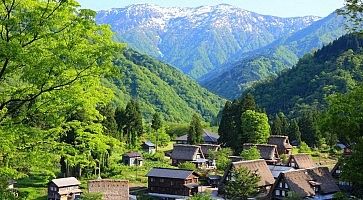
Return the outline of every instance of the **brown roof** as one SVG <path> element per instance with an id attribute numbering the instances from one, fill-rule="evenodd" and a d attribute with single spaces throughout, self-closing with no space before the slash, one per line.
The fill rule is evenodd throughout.
<path id="1" fill-rule="evenodd" d="M 315 196 L 315 192 L 313 186 L 316 185 L 320 185 L 320 194 L 329 194 L 334 193 L 339 191 L 339 187 L 336 184 L 327 167 L 317 167 L 315 168 L 305 169 L 301 169 L 293 171 L 285 172 L 281 174 L 278 180 L 281 178 L 285 179 L 285 180 L 289 187 L 291 191 L 297 193 L 300 197 Z M 277 181 L 275 185 L 279 184 Z"/>
<path id="2" fill-rule="evenodd" d="M 294 155 L 291 155 L 288 161 L 289 164 L 293 158 L 294 159 L 296 163 L 296 168 L 303 169 L 311 168 L 316 167 L 316 166 L 310 155 L 306 154 L 298 154 Z"/>
<path id="3" fill-rule="evenodd" d="M 173 148 L 173 150 L 170 157 L 173 159 L 180 160 L 190 160 L 190 161 L 194 160 L 196 155 L 198 152 L 202 154 L 201 158 L 204 158 L 203 152 L 201 151 L 201 147 L 196 145 L 177 144 L 175 144 Z"/>
<path id="4" fill-rule="evenodd" d="M 202 145 L 198 145 L 200 146 L 202 151 L 204 155 L 208 155 L 209 153 L 209 151 L 216 151 L 220 150 L 221 146 L 220 145 L 208 144 L 200 144 Z"/>
<path id="5" fill-rule="evenodd" d="M 64 178 L 54 179 L 50 182 L 52 182 L 59 187 L 63 187 L 72 186 L 80 185 L 81 183 L 74 177 L 67 177 L 69 178 Z"/>
<path id="6" fill-rule="evenodd" d="M 256 144 L 247 143 L 243 144 L 243 149 L 249 149 L 255 145 L 260 152 L 261 158 L 267 160 L 274 160 L 279 159 L 279 155 L 278 154 L 276 145 L 262 144 Z"/>
<path id="7" fill-rule="evenodd" d="M 276 135 L 271 135 L 269 138 L 268 144 L 277 145 L 278 152 L 283 152 L 287 149 L 291 149 L 292 147 L 292 146 L 289 141 L 288 136 Z"/>
<path id="8" fill-rule="evenodd" d="M 219 135 L 216 133 L 214 133 L 205 129 L 203 129 L 203 141 L 206 143 L 218 143 Z M 187 142 L 187 139 L 188 135 L 186 134 L 181 136 L 180 136 L 175 139 L 174 141 L 182 141 Z"/>
<path id="9" fill-rule="evenodd" d="M 259 187 L 261 187 L 274 184 L 275 181 L 273 176 L 267 165 L 266 161 L 261 159 L 259 160 L 242 161 L 236 162 L 232 162 L 226 171 L 223 178 L 222 177 L 222 182 L 224 182 L 229 172 L 233 169 L 238 169 L 243 167 L 246 168 L 252 172 L 253 172 L 260 176 L 261 178 L 258 184 Z"/>

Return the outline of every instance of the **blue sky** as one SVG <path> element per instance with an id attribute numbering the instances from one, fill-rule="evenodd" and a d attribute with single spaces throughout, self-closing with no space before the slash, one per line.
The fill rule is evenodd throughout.
<path id="1" fill-rule="evenodd" d="M 112 8 L 119 8 L 127 6 L 133 4 L 148 3 L 163 6 L 191 7 L 195 7 L 203 5 L 214 5 L 224 3 L 237 6 L 244 9 L 262 14 L 286 17 L 299 16 L 314 15 L 323 17 L 326 16 L 335 10 L 343 6 L 344 4 L 344 0 L 77 0 L 83 8 L 89 8 L 95 10 L 100 10 Z"/>

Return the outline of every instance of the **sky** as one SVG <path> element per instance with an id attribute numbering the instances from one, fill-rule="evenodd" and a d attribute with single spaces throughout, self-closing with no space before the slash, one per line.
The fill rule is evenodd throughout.
<path id="1" fill-rule="evenodd" d="M 224 3 L 232 5 L 261 14 L 278 16 L 283 17 L 289 17 L 313 15 L 323 17 L 328 15 L 337 9 L 343 7 L 345 0 L 78 0 L 82 7 L 83 8 L 88 8 L 94 10 L 103 10 L 113 8 L 120 8 L 128 6 L 128 5 L 148 3 L 166 7 L 196 7 L 204 5 L 215 5 Z"/>

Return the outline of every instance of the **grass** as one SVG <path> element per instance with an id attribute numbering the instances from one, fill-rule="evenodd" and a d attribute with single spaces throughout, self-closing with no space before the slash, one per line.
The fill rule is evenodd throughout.
<path id="1" fill-rule="evenodd" d="M 18 188 L 20 192 L 24 192 L 28 193 L 28 200 L 46 200 L 47 198 L 47 188 L 33 187 L 20 187 Z"/>

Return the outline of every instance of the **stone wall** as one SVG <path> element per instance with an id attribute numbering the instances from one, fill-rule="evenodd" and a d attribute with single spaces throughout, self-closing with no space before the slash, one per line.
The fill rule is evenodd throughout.
<path id="1" fill-rule="evenodd" d="M 88 189 L 90 193 L 94 192 L 95 193 L 102 193 L 103 195 L 103 200 L 129 200 L 129 184 L 127 180 L 117 180 L 105 179 L 101 179 L 99 180 L 92 180 L 88 182 Z"/>

